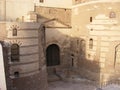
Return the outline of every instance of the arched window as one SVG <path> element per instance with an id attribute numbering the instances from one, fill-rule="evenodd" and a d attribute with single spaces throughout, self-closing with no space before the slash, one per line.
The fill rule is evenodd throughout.
<path id="1" fill-rule="evenodd" d="M 116 18 L 116 13 L 112 11 L 111 11 L 109 15 L 110 18 Z"/>
<path id="2" fill-rule="evenodd" d="M 120 48 L 119 46 L 117 51 L 116 49 L 116 63 L 119 64 L 120 64 Z"/>
<path id="3" fill-rule="evenodd" d="M 19 45 L 17 44 L 12 44 L 11 49 L 11 60 L 12 62 L 19 61 Z"/>
<path id="4" fill-rule="evenodd" d="M 120 44 L 118 44 L 117 46 L 116 44 L 115 50 L 115 54 L 114 63 L 114 67 L 119 66 L 120 64 Z"/>
<path id="5" fill-rule="evenodd" d="M 89 40 L 89 49 L 93 49 L 93 39 L 91 37 Z"/>
<path id="6" fill-rule="evenodd" d="M 85 52 L 85 46 L 86 48 L 85 40 L 81 40 L 80 43 L 80 50 L 81 52 Z"/>
<path id="7" fill-rule="evenodd" d="M 93 21 L 91 16 L 90 18 L 90 22 L 92 22 Z"/>
<path id="8" fill-rule="evenodd" d="M 84 58 L 86 53 L 86 44 L 85 40 L 81 40 L 80 43 L 79 47 L 80 46 L 79 48 L 80 50 L 80 57 Z"/>
<path id="9" fill-rule="evenodd" d="M 17 36 L 17 28 L 13 28 L 12 32 L 13 36 Z"/>
<path id="10" fill-rule="evenodd" d="M 13 73 L 15 74 L 14 75 L 16 78 L 19 77 L 19 72 L 17 71 Z"/>

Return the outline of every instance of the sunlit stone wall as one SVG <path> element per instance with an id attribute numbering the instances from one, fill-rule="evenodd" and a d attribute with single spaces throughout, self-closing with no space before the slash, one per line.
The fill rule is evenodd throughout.
<path id="1" fill-rule="evenodd" d="M 44 38 L 42 37 L 41 36 L 42 31 L 41 33 L 39 26 L 40 28 L 40 23 L 18 23 L 15 22 L 11 23 L 6 23 L 7 33 L 7 37 L 5 41 L 5 42 L 9 44 L 8 47 L 9 48 L 8 52 L 9 60 L 8 59 L 9 65 L 9 77 L 11 81 L 11 86 L 10 90 L 16 89 L 17 90 L 46 90 L 47 86 L 47 77 L 45 61 L 45 57 L 42 44 L 41 38 Z M 11 55 L 11 47 L 14 43 L 15 44 L 19 45 L 19 61 L 12 61 Z M 13 34 L 13 29 L 16 28 L 17 30 L 17 34 L 15 37 Z"/>
<path id="2" fill-rule="evenodd" d="M 83 60 L 84 62 L 87 58 L 87 62 L 96 62 L 97 64 L 97 66 L 94 66 L 95 64 L 91 65 L 88 69 L 87 65 L 88 67 L 90 63 L 87 64 L 83 66 L 80 66 L 81 64 L 79 65 L 82 69 L 83 67 L 85 68 L 90 72 L 92 72 L 97 73 L 95 74 L 93 76 L 96 77 L 96 74 L 97 74 L 98 77 L 95 79 L 99 79 L 99 80 L 104 82 L 113 80 L 118 79 L 120 75 L 119 68 L 118 58 L 119 56 L 119 51 L 120 35 L 119 31 L 120 23 L 120 13 L 119 6 L 120 2 L 118 0 L 112 1 L 104 1 L 96 0 L 95 2 L 93 1 L 87 3 L 87 2 L 83 4 L 83 3 L 76 5 L 73 6 L 72 13 L 72 22 L 73 34 L 72 32 L 73 37 L 76 37 L 84 40 L 85 42 L 85 60 Z M 87 73 L 85 77 L 92 78 L 92 76 L 92 75 L 90 76 L 91 73 Z M 92 39 L 92 48 L 90 48 L 91 42 L 90 44 L 90 39 Z M 86 72 L 84 69 L 83 72 L 79 73 L 82 75 L 85 75 L 84 72 Z M 82 63 L 82 60 L 77 59 L 79 61 Z M 96 70 L 90 68 L 94 67 Z M 99 68 L 97 69 L 96 67 L 97 67 Z M 79 71 L 81 71 L 80 69 Z"/>

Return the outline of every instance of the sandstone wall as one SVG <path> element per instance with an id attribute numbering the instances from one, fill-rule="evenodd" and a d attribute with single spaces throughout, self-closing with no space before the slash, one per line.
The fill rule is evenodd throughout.
<path id="1" fill-rule="evenodd" d="M 39 16 L 38 17 L 38 21 L 41 22 L 41 18 L 47 18 L 48 20 L 51 19 L 55 18 L 69 25 L 71 24 L 71 10 L 66 8 L 57 8 L 47 7 L 37 6 L 35 7 L 35 11 Z"/>
<path id="2" fill-rule="evenodd" d="M 115 47 L 120 44 L 119 35 L 120 37 L 119 28 L 119 18 L 120 20 L 119 13 L 120 15 L 118 8 L 120 8 L 118 4 L 120 3 L 118 2 L 113 2 L 112 4 L 108 2 L 101 2 L 99 3 L 95 2 L 93 3 L 89 3 L 73 6 L 72 13 L 72 26 L 74 31 L 72 32 L 73 37 L 77 37 L 78 40 L 79 38 L 85 41 L 85 51 L 84 49 L 85 55 L 85 59 L 83 58 L 78 59 L 78 62 L 82 63 L 79 65 L 80 69 L 83 68 L 87 69 L 82 72 L 79 73 L 84 73 L 84 75 L 81 75 L 85 77 L 88 75 L 89 79 L 90 79 L 89 75 L 96 72 L 98 74 L 96 80 L 108 81 L 112 79 L 117 79 L 119 76 L 119 72 L 118 65 L 115 58 L 116 57 L 115 53 Z M 93 39 L 93 47 L 91 50 L 90 45 L 90 39 Z M 85 74 L 86 70 L 91 71 L 90 73 Z M 77 48 L 73 49 L 77 51 Z M 93 76 L 96 77 L 95 73 Z M 115 63 L 117 65 L 114 67 Z M 92 67 L 94 68 L 96 69 L 92 69 Z M 84 65 L 83 67 L 82 62 Z M 118 46 L 117 50 L 119 48 Z M 116 53 L 119 54 L 119 53 L 120 52 Z M 120 61 L 119 60 L 119 59 L 116 60 Z M 85 61 L 86 64 L 84 64 Z M 112 12 L 112 17 L 111 15 Z M 91 17 L 91 21 L 90 19 Z M 79 53 L 78 55 L 80 55 Z M 118 55 L 117 57 L 118 58 Z M 115 72 L 116 71 L 118 72 Z"/>
<path id="3" fill-rule="evenodd" d="M 5 19 L 5 14 L 6 16 L 5 9 L 5 0 L 1 0 L 0 3 L 0 21 L 4 21 Z"/>
<path id="4" fill-rule="evenodd" d="M 15 22 L 11 23 L 7 23 L 6 26 L 8 32 L 7 35 L 7 39 L 5 40 L 9 45 L 8 44 L 9 49 L 8 51 L 9 61 L 8 59 L 9 65 L 9 72 L 10 76 L 9 77 L 11 81 L 11 85 L 9 90 L 14 90 L 12 89 L 19 90 L 46 90 L 47 88 L 47 75 L 46 71 L 45 58 L 42 43 L 41 38 L 44 38 L 42 37 L 41 36 L 41 32 L 39 28 L 40 27 L 40 23 L 18 23 Z M 17 61 L 11 61 L 11 49 L 10 49 L 12 44 L 18 44 L 20 48 L 20 52 L 19 59 L 21 60 Z M 13 29 L 16 28 L 17 30 L 17 36 L 13 36 Z M 15 72 L 19 73 L 18 74 L 18 76 L 16 78 Z"/>
<path id="5" fill-rule="evenodd" d="M 34 0 L 36 6 L 43 6 L 48 7 L 52 7 L 57 8 L 55 7 L 60 8 L 71 8 L 72 4 L 72 0 L 62 0 L 64 1 L 59 0 L 55 1 L 51 0 L 43 0 L 43 2 L 41 2 L 38 0 Z"/>
<path id="6" fill-rule="evenodd" d="M 1 35 L 0 33 L 0 39 L 1 41 L 5 40 L 5 39 L 7 35 L 7 31 L 5 30 L 6 28 L 6 23 L 4 22 L 0 22 L 0 31 Z"/>
<path id="7" fill-rule="evenodd" d="M 46 28 L 46 50 L 48 46 L 54 44 L 58 45 L 60 49 L 60 66 L 58 67 L 66 67 L 69 65 L 68 61 L 69 63 L 69 58 L 70 44 L 70 39 L 69 35 L 70 33 L 70 29 L 68 28 Z"/>

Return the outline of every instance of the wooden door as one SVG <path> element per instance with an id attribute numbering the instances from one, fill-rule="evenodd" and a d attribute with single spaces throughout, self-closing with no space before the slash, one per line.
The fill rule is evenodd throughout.
<path id="1" fill-rule="evenodd" d="M 55 66 L 60 64 L 60 51 L 58 46 L 59 45 L 53 44 L 49 46 L 48 47 L 46 51 L 46 56 L 47 62 L 47 66 Z"/>

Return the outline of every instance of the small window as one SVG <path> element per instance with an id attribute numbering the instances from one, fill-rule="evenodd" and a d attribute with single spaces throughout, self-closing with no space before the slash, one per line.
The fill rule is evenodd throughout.
<path id="1" fill-rule="evenodd" d="M 19 77 L 19 72 L 17 71 L 13 73 L 15 74 L 14 75 L 16 78 Z"/>
<path id="2" fill-rule="evenodd" d="M 12 30 L 13 36 L 17 36 L 17 28 L 13 28 L 13 32 Z"/>
<path id="3" fill-rule="evenodd" d="M 90 22 L 92 22 L 92 17 L 90 17 Z"/>
<path id="4" fill-rule="evenodd" d="M 79 40 L 77 40 L 77 45 L 79 45 Z"/>
<path id="5" fill-rule="evenodd" d="M 41 4 L 42 2 L 43 4 L 44 0 L 39 0 Z"/>
<path id="6" fill-rule="evenodd" d="M 74 57 L 74 54 L 72 54 L 70 55 Z"/>
<path id="7" fill-rule="evenodd" d="M 86 51 L 85 50 L 86 45 L 85 40 L 81 40 L 80 43 L 80 49 L 82 50 L 80 50 L 82 53 Z"/>
<path id="8" fill-rule="evenodd" d="M 13 44 L 11 47 L 11 60 L 12 62 L 19 61 L 19 45 L 17 44 Z"/>
<path id="9" fill-rule="evenodd" d="M 111 11 L 109 15 L 110 18 L 116 18 L 116 13 L 112 11 Z"/>
<path id="10" fill-rule="evenodd" d="M 93 49 L 93 39 L 91 39 L 93 38 L 89 39 L 89 49 Z"/>

